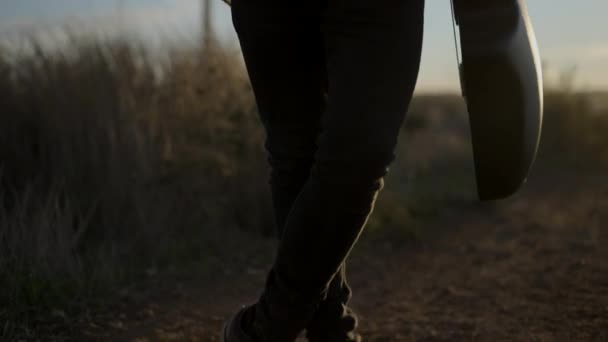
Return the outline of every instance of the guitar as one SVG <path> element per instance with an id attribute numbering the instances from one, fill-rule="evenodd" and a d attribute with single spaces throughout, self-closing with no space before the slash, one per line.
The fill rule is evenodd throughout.
<path id="1" fill-rule="evenodd" d="M 540 139 L 543 116 L 543 88 L 541 63 L 535 36 L 524 0 L 451 0 L 455 25 L 459 27 L 462 60 L 459 64 L 461 83 L 469 114 L 478 194 L 481 200 L 493 200 L 508 197 L 517 191 L 525 181 L 536 156 Z"/>

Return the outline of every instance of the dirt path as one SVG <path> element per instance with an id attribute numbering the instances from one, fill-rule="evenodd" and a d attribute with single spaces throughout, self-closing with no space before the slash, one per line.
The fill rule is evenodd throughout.
<path id="1" fill-rule="evenodd" d="M 363 330 L 372 341 L 462 341 L 469 340 L 492 341 L 608 341 L 608 254 L 605 245 L 608 240 L 607 231 L 601 231 L 599 202 L 582 194 L 569 197 L 523 197 L 491 212 L 469 214 L 455 224 L 453 232 L 422 251 L 407 251 L 390 259 L 391 264 L 376 269 L 375 281 L 363 284 L 357 303 L 365 322 Z M 604 201 L 602 213 L 608 209 Z"/>
<path id="2" fill-rule="evenodd" d="M 361 331 L 367 341 L 608 341 L 608 231 L 601 225 L 606 223 L 608 211 L 608 192 L 592 186 L 568 186 L 579 190 L 567 191 L 562 183 L 559 191 L 549 186 L 522 193 L 515 198 L 495 206 L 473 206 L 448 213 L 438 222 L 429 224 L 429 229 L 441 229 L 441 234 L 424 243 L 408 244 L 393 240 L 364 244 L 354 256 L 349 269 L 355 294 L 353 305 L 361 318 Z M 262 262 L 228 269 L 219 269 L 212 278 L 201 275 L 159 280 L 139 300 L 128 295 L 103 322 L 86 323 L 78 333 L 87 340 L 130 341 L 218 341 L 217 334 L 224 318 L 236 308 L 254 298 L 264 279 Z"/>

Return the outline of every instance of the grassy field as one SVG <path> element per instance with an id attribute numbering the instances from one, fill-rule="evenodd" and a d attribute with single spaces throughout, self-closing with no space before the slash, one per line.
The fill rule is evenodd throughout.
<path id="1" fill-rule="evenodd" d="M 264 135 L 257 117 L 254 100 L 237 52 L 218 47 L 205 52 L 194 49 L 171 49 L 166 56 L 156 57 L 132 42 L 76 38 L 61 51 L 49 52 L 30 40 L 22 50 L 0 50 L 0 281 L 0 323 L 0 336 L 22 335 L 35 328 L 36 317 L 75 310 L 124 283 L 162 269 L 217 255 L 220 241 L 236 231 L 246 231 L 258 235 L 271 235 L 273 227 L 266 184 L 267 170 L 262 146 Z M 432 219 L 442 207 L 474 201 L 474 182 L 464 103 L 457 95 L 421 95 L 415 99 L 403 131 L 397 159 L 368 230 L 398 232 L 417 239 L 416 221 Z M 608 157 L 608 109 L 593 107 L 594 99 L 606 94 L 587 95 L 569 88 L 566 83 L 552 87 L 546 98 L 545 125 L 537 172 L 551 172 L 557 168 L 597 168 L 604 165 Z M 429 146 L 428 134 L 441 137 Z M 403 231 L 404 222 L 410 222 L 408 231 Z"/>

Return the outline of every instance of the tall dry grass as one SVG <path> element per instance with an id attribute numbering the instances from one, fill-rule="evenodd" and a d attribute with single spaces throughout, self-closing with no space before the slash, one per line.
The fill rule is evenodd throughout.
<path id="1" fill-rule="evenodd" d="M 239 224 L 245 229 L 260 230 L 270 222 L 266 201 L 260 199 L 266 173 L 261 145 L 262 133 L 257 121 L 252 96 L 237 53 L 219 48 L 202 52 L 195 49 L 171 50 L 165 58 L 160 58 L 133 44 L 121 40 L 75 39 L 60 51 L 45 50 L 36 41 L 29 41 L 26 51 L 0 50 L 0 206 L 0 309 L 0 321 L 9 314 L 52 305 L 91 290 L 102 288 L 128 278 L 132 270 L 157 264 L 190 245 L 200 247 L 204 238 Z"/>
<path id="2" fill-rule="evenodd" d="M 541 162 L 551 160 L 558 163 L 569 164 L 580 168 L 602 170 L 608 165 L 608 112 L 608 107 L 595 108 L 593 104 L 597 99 L 608 104 L 608 93 L 585 93 L 566 89 L 549 92 L 546 97 L 544 128 L 540 152 Z"/>

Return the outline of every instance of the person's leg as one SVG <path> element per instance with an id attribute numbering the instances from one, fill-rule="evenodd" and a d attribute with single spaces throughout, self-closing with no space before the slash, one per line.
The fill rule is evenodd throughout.
<path id="1" fill-rule="evenodd" d="M 403 118 L 412 95 L 418 71 L 422 38 L 424 0 L 330 0 L 323 24 L 328 74 L 328 105 L 322 119 L 322 130 L 312 172 L 289 212 L 273 269 L 268 277 L 266 288 L 256 306 L 254 328 L 264 341 L 292 341 L 312 318 L 319 303 L 326 296 L 328 286 L 357 239 L 371 211 L 389 165 L 394 157 L 394 149 Z"/>
<path id="2" fill-rule="evenodd" d="M 356 341 L 357 336 L 354 331 L 357 327 L 357 318 L 354 312 L 347 306 L 353 294 L 347 281 L 345 260 L 331 282 L 325 299 L 321 302 L 312 319 L 306 327 L 308 340 L 312 342 L 351 341 Z M 273 168 L 271 180 L 271 187 L 277 231 L 279 242 L 283 234 L 286 220 L 295 200 L 309 177 L 312 162 L 304 163 L 288 172 Z M 286 182 L 278 182 L 282 178 Z"/>
<path id="3" fill-rule="evenodd" d="M 320 9 L 311 4 L 300 5 L 298 9 L 276 0 L 233 0 L 232 5 L 233 23 L 237 32 L 250 80 L 253 87 L 260 116 L 266 132 L 265 148 L 268 152 L 271 169 L 270 182 L 277 237 L 281 239 L 285 222 L 294 201 L 309 177 L 317 147 L 316 141 L 320 133 L 321 114 L 326 104 L 326 90 L 327 78 L 325 66 L 324 46 L 320 29 Z"/>
<path id="4" fill-rule="evenodd" d="M 326 103 L 327 78 L 325 66 L 324 45 L 320 29 L 321 11 L 319 6 L 308 4 L 304 10 L 266 0 L 247 1 L 233 0 L 233 20 L 237 31 L 263 123 L 267 134 L 266 147 L 268 151 L 271 168 L 270 184 L 278 239 L 280 241 L 287 216 L 297 196 L 309 177 L 317 147 L 316 141 L 320 132 L 320 119 Z M 350 290 L 342 277 L 336 276 L 332 303 L 325 306 L 321 316 L 339 323 L 342 316 L 342 304 L 346 304 L 350 296 Z M 335 318 L 330 313 L 339 312 Z"/>
<path id="5" fill-rule="evenodd" d="M 346 337 L 351 336 L 355 342 L 354 330 L 357 326 L 357 319 L 355 314 L 348 306 L 352 291 L 347 282 L 345 261 L 331 282 L 327 295 L 317 309 L 311 321 L 307 326 L 307 336 L 310 342 L 349 341 Z M 295 200 L 309 177 L 312 164 L 312 156 L 310 162 L 301 159 L 299 163 L 290 163 L 290 157 L 282 161 L 276 160 L 272 169 L 271 182 L 271 189 L 277 233 L 279 242 L 283 234 L 286 220 Z M 289 137 L 281 140 L 289 144 L 287 140 L 296 139 L 297 135 L 293 134 Z M 288 168 L 276 167 L 276 164 L 285 165 L 292 165 Z M 310 113 L 310 117 L 315 117 L 314 113 Z M 303 131 L 304 138 L 308 135 Z"/>
<path id="6" fill-rule="evenodd" d="M 248 8 L 235 0 L 235 25 L 238 31 L 259 108 L 267 133 L 266 146 L 270 154 L 270 163 L 272 167 L 270 183 L 278 238 L 281 238 L 287 216 L 297 196 L 309 177 L 316 150 L 316 141 L 320 131 L 320 118 L 325 105 L 327 86 L 323 41 L 320 29 L 320 9 L 308 5 L 309 13 L 301 13 L 294 18 L 294 8 L 263 7 L 271 2 L 256 1 L 257 8 Z M 327 299 L 319 308 L 316 321 L 310 324 L 310 329 L 322 336 L 327 331 L 345 334 L 354 329 L 356 320 L 350 310 L 346 307 L 351 295 L 343 266 L 341 271 L 334 277 Z M 310 20 L 310 16 L 316 16 L 317 20 Z"/>

